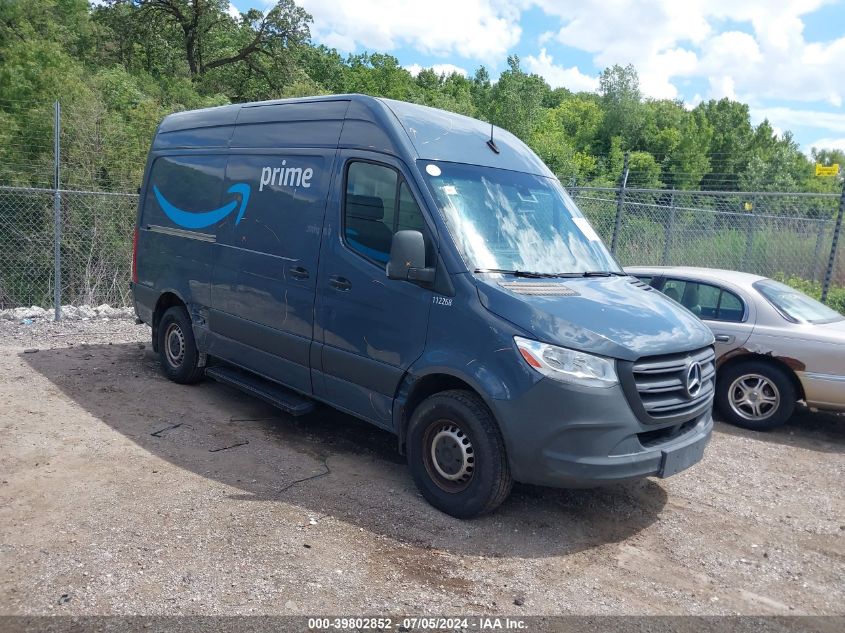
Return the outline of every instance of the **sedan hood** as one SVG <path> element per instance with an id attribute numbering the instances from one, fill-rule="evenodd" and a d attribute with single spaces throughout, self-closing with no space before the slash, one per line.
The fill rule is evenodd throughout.
<path id="1" fill-rule="evenodd" d="M 698 318 L 681 306 L 632 277 L 600 277 L 540 280 L 480 277 L 475 278 L 481 302 L 487 309 L 528 332 L 536 340 L 613 358 L 632 361 L 644 356 L 684 352 L 713 344 L 713 334 Z"/>

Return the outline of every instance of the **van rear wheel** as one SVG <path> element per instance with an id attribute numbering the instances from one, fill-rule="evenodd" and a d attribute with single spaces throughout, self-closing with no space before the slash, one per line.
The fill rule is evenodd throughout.
<path id="1" fill-rule="evenodd" d="M 183 384 L 190 384 L 195 383 L 202 379 L 205 369 L 199 366 L 200 355 L 196 345 L 189 316 L 185 308 L 181 306 L 173 306 L 166 311 L 162 317 L 157 328 L 159 357 L 163 371 L 167 377 L 175 382 Z"/>
<path id="2" fill-rule="evenodd" d="M 506 499 L 513 484 L 500 431 L 489 409 L 476 394 L 461 390 L 452 390 L 433 395 L 421 403 L 413 413 L 409 426 L 407 440 L 407 456 L 412 476 L 426 500 L 441 511 L 461 519 L 472 518 L 492 511 Z"/>

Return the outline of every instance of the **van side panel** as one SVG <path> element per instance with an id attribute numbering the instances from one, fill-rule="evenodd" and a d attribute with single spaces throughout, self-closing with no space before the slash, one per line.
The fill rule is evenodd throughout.
<path id="1" fill-rule="evenodd" d="M 306 393 L 312 393 L 309 364 L 309 352 L 313 334 L 314 298 L 321 233 L 327 193 L 336 151 L 332 150 L 283 150 L 261 153 L 232 153 L 229 158 L 225 186 L 225 191 L 249 191 L 249 201 L 241 217 L 232 217 L 221 226 L 213 248 L 214 270 L 209 328 L 211 334 L 209 352 Z"/>
<path id="2" fill-rule="evenodd" d="M 337 148 L 345 113 L 349 104 L 346 100 L 318 103 L 246 106 L 239 113 L 236 127 L 229 144 L 233 151 L 237 148 L 288 148 L 292 147 L 327 148 Z"/>
<path id="3" fill-rule="evenodd" d="M 184 218 L 197 217 L 219 208 L 227 157 L 218 155 L 197 156 L 157 156 L 152 164 L 139 222 L 138 249 L 138 281 L 140 286 L 155 289 L 159 294 L 168 290 L 176 292 L 190 306 L 206 306 L 210 304 L 211 250 L 216 237 L 217 227 L 213 224 L 202 226 L 195 222 L 186 222 Z"/>

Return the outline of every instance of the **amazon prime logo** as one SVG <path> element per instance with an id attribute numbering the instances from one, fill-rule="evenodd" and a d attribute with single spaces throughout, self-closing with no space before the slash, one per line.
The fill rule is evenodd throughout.
<path id="1" fill-rule="evenodd" d="M 235 199 L 216 209 L 202 212 L 192 212 L 177 208 L 165 198 L 156 185 L 153 185 L 153 192 L 161 208 L 167 217 L 177 225 L 187 229 L 197 229 L 212 226 L 225 218 L 237 209 L 238 210 L 235 221 L 236 225 L 240 222 L 246 210 L 250 195 L 251 187 L 246 183 L 237 183 L 228 188 L 227 193 L 241 196 L 239 201 Z"/>
<path id="2" fill-rule="evenodd" d="M 702 372 L 700 363 L 694 362 L 689 365 L 686 374 L 686 382 L 685 387 L 687 394 L 690 398 L 695 398 L 700 392 L 702 388 Z"/>

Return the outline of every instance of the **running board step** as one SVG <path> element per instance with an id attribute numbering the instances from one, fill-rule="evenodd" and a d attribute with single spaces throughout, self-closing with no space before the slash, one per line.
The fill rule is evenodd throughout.
<path id="1" fill-rule="evenodd" d="M 280 409 L 291 416 L 300 416 L 310 413 L 314 408 L 314 402 L 306 397 L 286 388 L 259 377 L 229 366 L 213 366 L 206 368 L 205 374 L 212 379 L 231 386 L 260 399 Z"/>

